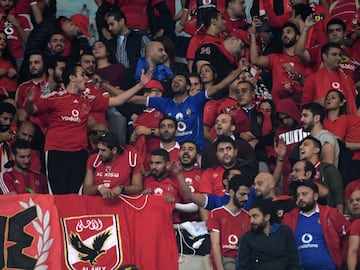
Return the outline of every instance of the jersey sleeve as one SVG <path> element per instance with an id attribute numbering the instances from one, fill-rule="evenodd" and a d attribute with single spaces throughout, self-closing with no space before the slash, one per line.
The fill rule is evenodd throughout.
<path id="1" fill-rule="evenodd" d="M 209 232 L 214 231 L 220 232 L 220 227 L 219 220 L 217 218 L 217 213 L 218 211 L 216 209 L 211 211 L 208 217 L 208 224 L 207 222 L 208 230 Z"/>
<path id="2" fill-rule="evenodd" d="M 6 172 L 2 172 L 0 175 L 0 189 L 2 194 L 8 194 L 8 193 L 16 191 L 15 187 L 14 186 L 13 182 L 10 175 Z"/>

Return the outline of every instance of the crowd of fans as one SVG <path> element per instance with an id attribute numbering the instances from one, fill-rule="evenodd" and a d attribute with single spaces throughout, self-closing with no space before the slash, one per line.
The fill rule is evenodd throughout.
<path id="1" fill-rule="evenodd" d="M 181 10 L 175 15 L 175 0 L 146 0 L 118 1 L 97 0 L 96 24 L 98 40 L 90 44 L 89 18 L 83 14 L 56 17 L 56 0 L 0 0 L 0 138 L 1 142 L 0 189 L 2 194 L 37 193 L 63 194 L 76 193 L 113 199 L 119 196 L 143 194 L 158 196 L 175 205 L 173 216 L 181 258 L 179 265 L 181 269 L 333 269 L 360 269 L 357 258 L 360 253 L 360 137 L 360 10 L 358 1 L 348 0 L 295 0 L 285 1 L 257 0 L 250 3 L 243 0 L 203 1 L 181 0 Z"/>

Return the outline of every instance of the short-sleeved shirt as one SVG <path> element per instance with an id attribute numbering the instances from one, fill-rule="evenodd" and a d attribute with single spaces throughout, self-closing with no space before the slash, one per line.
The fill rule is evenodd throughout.
<path id="1" fill-rule="evenodd" d="M 248 231 L 249 231 L 251 227 L 248 212 L 242 209 L 239 213 L 235 214 L 231 213 L 224 205 L 223 207 L 217 208 L 211 211 L 209 216 L 208 223 L 208 231 L 220 232 L 220 241 L 221 255 L 224 257 L 236 258 L 238 253 L 238 242 L 242 235 Z"/>
<path id="2" fill-rule="evenodd" d="M 2 172 L 0 175 L 0 187 L 2 194 L 6 194 L 14 191 L 18 194 L 27 193 L 35 193 L 48 194 L 48 185 L 47 180 L 45 176 L 37 172 L 31 171 L 31 170 L 25 173 L 20 172 L 14 168 L 11 168 Z"/>
<path id="3" fill-rule="evenodd" d="M 225 170 L 222 166 L 218 166 L 214 168 L 209 168 L 204 171 L 201 177 L 200 184 L 200 192 L 202 193 L 211 194 L 215 195 L 222 196 L 225 194 L 225 190 L 222 182 L 223 174 Z"/>
<path id="4" fill-rule="evenodd" d="M 191 140 L 195 142 L 199 147 L 202 153 L 205 147 L 205 143 L 203 127 L 203 109 L 204 105 L 208 98 L 206 91 L 202 91 L 194 96 L 187 96 L 181 104 L 176 103 L 174 99 L 170 99 L 158 97 L 148 97 L 146 106 L 155 108 L 161 112 L 166 116 L 172 117 L 177 120 L 177 131 L 176 140 L 181 144 L 185 141 Z"/>
<path id="5" fill-rule="evenodd" d="M 112 162 L 103 162 L 98 154 L 94 154 L 89 157 L 87 163 L 87 169 L 93 171 L 94 185 L 98 185 L 103 184 L 110 189 L 116 186 L 121 185 L 127 186 L 131 184 L 131 176 L 140 173 L 141 167 L 137 159 L 137 154 L 134 148 L 126 147 L 122 153 Z"/>
<path id="6" fill-rule="evenodd" d="M 69 93 L 66 91 L 62 91 L 58 92 L 52 92 L 47 96 L 38 100 L 36 104 L 40 112 L 49 112 L 49 127 L 45 141 L 45 151 L 53 150 L 69 152 L 75 152 L 87 148 L 87 125 L 90 112 L 97 111 L 104 111 L 107 109 L 109 102 L 109 98 L 103 97 L 95 97 L 92 101 L 87 97 Z"/>
<path id="7" fill-rule="evenodd" d="M 337 168 L 338 164 L 340 150 L 339 145 L 336 138 L 333 134 L 326 130 L 323 130 L 314 136 L 314 137 L 320 141 L 322 146 L 328 143 L 334 146 L 335 152 L 335 165 Z"/>

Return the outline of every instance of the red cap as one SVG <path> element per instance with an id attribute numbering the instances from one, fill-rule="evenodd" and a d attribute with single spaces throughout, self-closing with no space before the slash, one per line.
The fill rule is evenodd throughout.
<path id="1" fill-rule="evenodd" d="M 78 26 L 82 34 L 88 37 L 90 36 L 88 31 L 89 23 L 89 18 L 84 15 L 79 13 L 80 14 L 76 14 L 70 17 L 71 21 L 77 26 Z"/>
<path id="2" fill-rule="evenodd" d="M 149 89 L 156 88 L 160 90 L 162 92 L 164 92 L 164 90 L 163 86 L 159 81 L 155 80 L 150 80 L 149 83 L 143 88 Z"/>

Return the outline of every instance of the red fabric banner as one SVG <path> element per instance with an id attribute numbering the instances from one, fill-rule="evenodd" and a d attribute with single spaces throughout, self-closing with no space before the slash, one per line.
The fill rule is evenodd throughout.
<path id="1" fill-rule="evenodd" d="M 24 194 L 16 195 L 0 196 L 0 235 L 3 239 L 0 254 L 0 268 L 43 269 L 78 269 L 83 270 L 106 269 L 117 269 L 124 264 L 136 264 L 141 270 L 178 269 L 178 253 L 172 225 L 171 213 L 174 205 L 164 202 L 162 197 L 147 196 L 119 198 L 112 201 L 104 200 L 100 197 L 95 196 L 61 195 L 40 195 Z"/>

